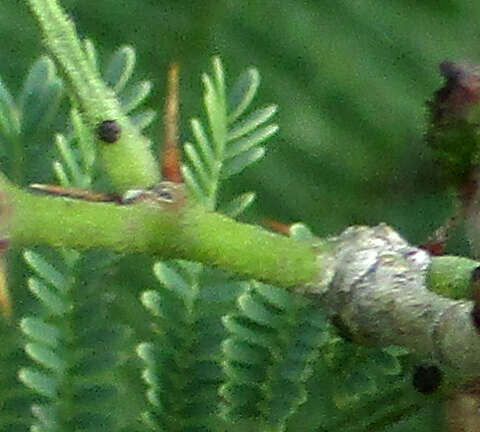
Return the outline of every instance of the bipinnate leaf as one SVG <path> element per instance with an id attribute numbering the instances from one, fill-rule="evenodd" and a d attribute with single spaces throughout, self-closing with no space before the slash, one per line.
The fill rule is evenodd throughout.
<path id="1" fill-rule="evenodd" d="M 275 113 L 277 108 L 273 105 L 258 109 L 243 117 L 259 86 L 259 75 L 257 71 L 252 69 L 241 75 L 234 85 L 229 101 L 226 100 L 227 89 L 224 71 L 219 58 L 213 58 L 213 75 L 204 74 L 202 78 L 204 86 L 204 102 L 208 125 L 208 132 L 199 119 L 192 119 L 191 125 L 194 138 L 194 142 L 185 144 L 185 152 L 188 162 L 183 168 L 185 182 L 195 198 L 201 203 L 212 209 L 217 206 L 217 198 L 219 186 L 219 182 L 241 172 L 247 167 L 262 158 L 266 152 L 261 144 L 278 131 L 278 126 L 274 124 L 267 124 Z M 235 212 L 237 217 L 246 207 L 237 207 Z"/>

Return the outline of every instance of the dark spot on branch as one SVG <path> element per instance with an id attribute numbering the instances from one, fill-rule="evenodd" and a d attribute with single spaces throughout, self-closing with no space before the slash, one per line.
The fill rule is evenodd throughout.
<path id="1" fill-rule="evenodd" d="M 442 381 L 443 375 L 441 371 L 437 366 L 433 365 L 421 365 L 415 368 L 412 382 L 415 389 L 419 392 L 423 394 L 430 394 L 437 390 L 440 385 Z"/>
<path id="2" fill-rule="evenodd" d="M 331 317 L 331 322 L 336 328 L 340 336 L 347 341 L 352 342 L 354 341 L 353 335 L 351 331 L 339 315 L 335 315 Z"/>

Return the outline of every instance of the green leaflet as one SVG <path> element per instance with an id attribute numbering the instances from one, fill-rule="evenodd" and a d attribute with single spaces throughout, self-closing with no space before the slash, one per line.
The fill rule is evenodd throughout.
<path id="1" fill-rule="evenodd" d="M 33 419 L 30 411 L 30 407 L 36 397 L 33 393 L 19 382 L 17 374 L 18 368 L 27 364 L 28 359 L 22 348 L 23 339 L 15 326 L 7 325 L 3 320 L 0 324 L 0 330 L 2 337 L 2 343 L 0 349 L 0 384 L 2 388 L 0 395 L 0 405 L 2 408 L 0 411 L 0 430 L 5 432 L 10 430 L 15 431 L 28 431 Z"/>
<path id="2" fill-rule="evenodd" d="M 113 54 L 105 69 L 103 76 L 104 82 L 116 91 L 118 93 L 124 89 L 132 75 L 134 70 L 136 59 L 136 54 L 134 49 L 128 45 L 117 50 L 117 52 Z"/>
<path id="3" fill-rule="evenodd" d="M 224 214 L 232 218 L 235 218 L 246 210 L 252 204 L 255 199 L 255 193 L 251 192 L 247 192 L 239 195 L 229 202 L 219 207 L 219 211 Z"/>
<path id="4" fill-rule="evenodd" d="M 146 128 L 152 123 L 156 116 L 156 111 L 147 109 L 137 114 L 132 114 L 131 119 L 132 123 L 141 130 L 145 129 Z"/>
<path id="5" fill-rule="evenodd" d="M 9 91 L 6 87 L 4 83 L 0 81 L 0 133 L 4 138 L 19 134 L 19 119 L 18 110 L 12 96 Z"/>
<path id="6" fill-rule="evenodd" d="M 272 105 L 256 110 L 245 116 L 244 114 L 249 107 L 257 91 L 260 80 L 259 73 L 254 69 L 249 69 L 241 75 L 233 86 L 227 101 L 227 92 L 222 64 L 218 58 L 213 58 L 213 75 L 204 74 L 202 78 L 204 86 L 204 102 L 208 124 L 208 133 L 200 120 L 194 118 L 191 122 L 192 131 L 195 139 L 195 144 L 185 143 L 185 151 L 188 161 L 183 168 L 185 181 L 190 191 L 197 200 L 211 209 L 216 208 L 218 191 L 220 186 L 219 179 L 223 180 L 241 172 L 250 165 L 264 157 L 265 149 L 261 144 L 278 131 L 278 125 L 268 123 L 276 111 L 277 107 Z M 238 201 L 235 197 L 233 202 L 224 204 L 228 211 L 229 206 L 234 209 L 234 213 L 241 208 L 237 206 Z M 245 210 L 254 199 L 251 191 L 249 199 L 243 200 L 242 206 Z"/>
<path id="7" fill-rule="evenodd" d="M 321 347 L 326 343 L 326 322 L 305 299 L 272 286 L 255 283 L 243 294 L 238 298 L 238 311 L 225 317 L 224 322 L 231 336 L 223 343 L 223 351 L 225 356 L 224 371 L 227 377 L 221 388 L 221 393 L 224 399 L 222 410 L 224 416 L 234 423 L 243 418 L 260 421 L 264 430 L 285 430 L 288 420 L 307 399 L 306 384 L 312 372 L 312 365 L 320 354 Z"/>
<path id="8" fill-rule="evenodd" d="M 120 97 L 120 101 L 125 112 L 131 112 L 144 102 L 145 99 L 150 95 L 152 88 L 152 83 L 149 81 L 143 81 L 133 85 L 129 87 L 122 93 Z"/>
<path id="9" fill-rule="evenodd" d="M 143 417 L 146 423 L 154 430 L 163 428 L 170 431 L 199 430 L 215 430 L 222 421 L 217 415 L 217 407 L 219 403 L 218 387 L 222 379 L 221 362 L 221 343 L 227 333 L 221 324 L 221 317 L 231 308 L 235 298 L 242 289 L 242 284 L 229 281 L 229 277 L 220 271 L 185 262 L 166 263 L 155 264 L 154 272 L 159 281 L 159 285 L 155 291 L 144 292 L 141 297 L 144 306 L 153 314 L 151 320 L 156 330 L 152 335 L 151 342 L 139 344 L 136 351 L 145 364 L 144 379 L 149 387 L 147 397 L 150 403 L 150 407 Z"/>
<path id="10" fill-rule="evenodd" d="M 47 127 L 56 114 L 61 99 L 63 95 L 63 83 L 61 79 L 57 77 L 55 67 L 51 59 L 45 56 L 37 61 L 31 69 L 23 85 L 23 87 L 18 99 L 18 107 L 22 117 L 21 122 L 22 124 L 21 131 L 24 136 L 29 137 L 35 135 L 38 129 Z"/>
<path id="11" fill-rule="evenodd" d="M 42 343 L 44 346 L 48 346 L 54 348 L 58 347 L 59 340 L 61 333 L 57 327 L 47 324 L 41 319 L 33 317 L 25 317 L 21 322 L 21 328 L 24 333 L 32 340 Z"/>
<path id="12" fill-rule="evenodd" d="M 53 399 L 58 399 L 57 387 L 57 383 L 55 379 L 37 370 L 29 368 L 25 368 L 20 370 L 19 375 L 20 380 L 26 384 L 27 386 L 41 395 Z"/>
<path id="13" fill-rule="evenodd" d="M 53 122 L 59 115 L 58 109 L 64 94 L 64 88 L 62 80 L 57 76 L 55 65 L 48 57 L 42 56 L 31 67 L 23 83 L 19 95 L 14 98 L 0 79 L 0 153 L 8 157 L 2 169 L 6 174 L 22 185 L 25 180 L 25 176 L 29 176 L 32 165 L 30 160 L 34 154 L 38 156 L 39 150 L 43 150 L 43 155 L 48 155 L 48 149 L 40 149 L 31 143 L 37 143 L 44 139 L 51 139 Z M 41 165 L 37 161 L 36 170 Z"/>
<path id="14" fill-rule="evenodd" d="M 228 120 L 231 123 L 235 122 L 245 111 L 247 109 L 254 98 L 260 84 L 260 75 L 257 69 L 250 68 L 240 75 L 229 94 L 228 101 L 229 112 L 230 112 Z"/>

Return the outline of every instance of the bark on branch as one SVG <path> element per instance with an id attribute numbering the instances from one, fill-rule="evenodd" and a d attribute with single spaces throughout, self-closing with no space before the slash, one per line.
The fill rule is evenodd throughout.
<path id="1" fill-rule="evenodd" d="M 472 321 L 471 314 L 473 302 L 466 300 L 454 300 L 438 295 L 427 288 L 426 278 L 432 261 L 427 252 L 410 245 L 389 226 L 383 224 L 376 227 L 352 227 L 347 229 L 338 237 L 331 240 L 333 251 L 319 256 L 322 266 L 322 273 L 317 283 L 297 288 L 315 297 L 319 305 L 331 317 L 338 319 L 351 333 L 355 340 L 364 343 L 382 346 L 393 344 L 408 347 L 444 368 L 454 369 L 464 378 L 480 376 L 480 336 Z"/>

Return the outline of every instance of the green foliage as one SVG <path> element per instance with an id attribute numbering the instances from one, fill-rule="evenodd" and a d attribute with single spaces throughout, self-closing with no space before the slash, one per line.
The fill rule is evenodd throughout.
<path id="1" fill-rule="evenodd" d="M 25 170 L 31 166 L 28 162 L 36 151 L 32 147 L 33 140 L 41 140 L 48 136 L 52 136 L 50 130 L 55 119 L 58 115 L 58 108 L 63 95 L 63 85 L 61 80 L 57 75 L 53 62 L 47 57 L 42 57 L 33 64 L 22 85 L 18 96 L 14 97 L 1 79 L 0 82 L 0 153 L 2 157 L 2 167 L 9 176 L 22 184 L 25 174 Z M 26 365 L 28 361 L 22 346 L 25 342 L 25 338 L 12 323 L 6 323 L 3 316 L 0 328 L 2 343 L 0 349 L 0 378 L 2 391 L 0 401 L 0 431 L 28 431 L 32 422 L 30 407 L 38 398 L 18 381 L 18 369 Z M 16 291 L 13 299 L 18 300 L 20 292 Z M 10 258 L 14 260 L 14 255 L 10 253 Z"/>
<path id="2" fill-rule="evenodd" d="M 264 79 L 258 104 L 274 101 L 280 108 L 277 121 L 281 126 L 275 145 L 261 164 L 222 187 L 226 197 L 244 190 L 255 190 L 261 198 L 249 215 L 252 219 L 266 216 L 285 221 L 306 220 L 317 234 L 328 235 L 354 223 L 374 223 L 385 221 L 395 226 L 414 242 L 421 242 L 446 218 L 451 203 L 447 194 L 437 189 L 438 174 L 421 139 L 425 123 L 425 102 L 442 83 L 436 67 L 443 59 L 477 61 L 477 25 L 480 14 L 478 2 L 426 1 L 414 7 L 406 0 L 353 2 L 344 0 L 327 5 L 314 0 L 282 2 L 281 8 L 275 0 L 254 3 L 205 1 L 165 2 L 161 4 L 147 0 L 130 1 L 126 7 L 119 7 L 117 0 L 62 0 L 62 4 L 81 33 L 98 40 L 102 55 L 127 42 L 133 44 L 139 54 L 139 76 L 153 79 L 156 83 L 151 106 L 161 106 L 164 94 L 162 72 L 172 60 L 178 60 L 182 70 L 182 107 L 185 119 L 198 114 L 200 103 L 199 75 L 205 70 L 210 53 L 220 53 L 231 71 L 239 71 L 251 64 L 259 68 Z M 3 4 L 0 32 L 5 47 L 0 52 L 0 72 L 11 90 L 17 89 L 26 70 L 43 47 L 38 27 L 22 2 L 7 2 Z M 185 121 L 182 136 L 189 135 Z M 456 240 L 456 252 L 462 243 Z"/>
<path id="3" fill-rule="evenodd" d="M 20 369 L 19 376 L 24 383 L 44 398 L 41 402 L 32 406 L 32 411 L 36 418 L 36 422 L 32 430 L 38 431 L 85 430 L 101 430 L 114 428 L 116 423 L 112 410 L 116 387 L 111 371 L 116 362 L 117 353 L 112 349 L 120 329 L 111 322 L 108 326 L 108 298 L 92 295 L 87 286 L 80 290 L 76 273 L 81 257 L 74 251 L 64 251 L 55 260 L 55 267 L 40 255 L 28 250 L 24 256 L 36 276 L 29 279 L 29 287 L 32 292 L 42 303 L 43 311 L 35 316 L 22 318 L 21 327 L 29 341 L 24 348 L 37 366 Z"/>
<path id="4" fill-rule="evenodd" d="M 417 395 L 411 388 L 411 358 L 403 353 L 359 348 L 340 339 L 323 317 L 313 314 L 313 307 L 307 300 L 272 287 L 254 283 L 243 284 L 230 280 L 228 275 L 190 263 L 156 263 L 154 281 L 142 274 L 150 265 L 147 257 L 135 264 L 128 262 L 116 280 L 124 290 L 118 295 L 119 311 L 133 320 L 130 329 L 142 343 L 137 350 L 146 367 L 144 377 L 148 384 L 149 412 L 143 415 L 151 426 L 168 430 L 250 430 L 260 425 L 277 430 L 415 431 L 442 430 L 431 413 L 438 413 L 437 400 Z M 439 200 L 421 204 L 430 187 L 425 185 L 417 195 L 417 182 L 399 181 L 392 169 L 392 160 L 407 160 L 414 180 L 431 178 L 431 171 L 420 172 L 418 163 L 408 157 L 413 151 L 399 144 L 415 135 L 427 90 L 437 81 L 421 60 L 426 56 L 431 67 L 454 43 L 423 44 L 420 54 L 409 13 L 403 14 L 404 26 L 396 26 L 401 2 L 358 5 L 340 3 L 337 8 L 311 3 L 287 2 L 267 27 L 264 16 L 251 9 L 228 4 L 225 25 L 236 56 L 229 64 L 268 54 L 278 61 L 273 70 L 262 60 L 270 88 L 277 89 L 285 117 L 282 153 L 273 154 L 266 167 L 275 166 L 266 177 L 255 172 L 248 181 L 262 189 L 263 209 L 290 219 L 301 213 L 327 231 L 355 220 L 396 217 L 413 232 L 422 232 L 401 199 L 390 214 L 384 197 L 391 199 L 392 186 L 436 214 Z M 92 274 L 79 274 L 79 261 L 84 260 L 70 251 L 55 255 L 27 253 L 34 275 L 29 285 L 44 305 L 38 314 L 23 319 L 22 328 L 29 340 L 27 351 L 38 366 L 22 369 L 21 378 L 42 395 L 33 411 L 42 430 L 50 430 L 63 422 L 97 425 L 118 395 L 108 399 L 109 385 L 119 377 L 105 369 L 112 359 L 90 357 L 92 348 L 105 355 L 105 347 L 98 344 L 111 334 L 104 311 L 112 309 L 106 284 L 92 284 Z M 208 130 L 197 121 L 191 121 L 195 142 L 184 147 L 189 160 L 185 178 L 196 197 L 211 208 L 217 208 L 219 180 L 263 156 L 262 140 L 276 128 L 266 125 L 275 108 L 267 107 L 242 118 L 258 86 L 258 74 L 253 69 L 242 75 L 228 100 L 218 61 L 211 77 L 204 77 Z M 84 126 L 75 108 L 71 114 L 73 130 L 56 140 L 63 162 L 53 165 L 61 185 L 97 186 L 91 124 Z M 115 91 L 123 91 L 123 109 L 132 109 L 151 86 L 145 82 L 129 87 L 126 82 L 132 71 L 134 52 L 125 47 L 114 56 L 103 77 Z M 19 136 L 22 118 L 34 119 L 38 105 L 23 103 L 22 109 L 33 112 L 23 117 L 5 85 L 1 85 L 0 123 L 3 142 L 21 151 L 25 143 L 5 138 Z M 139 412 L 137 374 L 114 411 L 120 419 Z M 35 92 L 54 102 L 60 88 L 45 65 Z M 21 158 L 7 149 L 10 172 L 25 182 L 22 172 L 37 180 L 45 170 L 19 170 Z M 223 212 L 237 217 L 255 197 L 250 192 L 226 203 Z M 131 21 L 132 12 L 108 2 L 94 3 L 100 9 Z M 443 14 L 458 11 L 450 4 L 439 10 L 441 26 L 429 21 L 425 25 L 439 38 L 444 25 Z M 74 394 L 68 380 L 93 383 L 105 373 L 98 387 Z M 95 71 L 99 64 L 92 43 L 82 45 L 86 60 Z M 138 130 L 152 121 L 152 111 L 146 111 L 130 118 Z M 9 354 L 21 340 L 18 334 L 1 347 L 10 366 Z M 107 346 L 135 363 L 127 347 L 115 348 L 113 342 Z M 141 297 L 149 315 L 136 306 L 136 290 L 146 288 Z M 150 6 L 139 1 L 146 19 L 157 19 Z M 12 413 L 24 410 L 25 402 L 12 404 Z M 30 133 L 44 121 L 25 123 Z M 367 17 L 379 15 L 383 17 L 373 27 Z M 308 239 L 308 232 L 298 225 L 293 230 Z M 48 155 L 36 153 L 30 165 Z M 370 205 L 373 186 L 379 198 Z M 14 390 L 5 394 L 6 400 L 14 400 Z M 355 44 L 350 42 L 348 31 L 355 32 Z M 66 395 L 57 393 L 60 388 L 71 389 Z M 11 378 L 11 367 L 1 369 Z M 68 409 L 58 409 L 57 404 L 69 404 Z M 158 46 L 158 37 L 146 42 Z M 297 34 L 301 22 L 305 33 Z M 265 3 L 265 10 L 277 5 Z M 65 336 L 64 328 L 74 331 Z M 302 118 L 292 114 L 301 110 Z M 155 64 L 150 72 L 161 69 Z"/>
<path id="5" fill-rule="evenodd" d="M 152 89 L 152 85 L 151 81 L 146 80 L 138 82 L 130 82 L 133 76 L 136 59 L 135 50 L 129 46 L 124 46 L 116 51 L 111 57 L 104 69 L 103 78 L 106 83 L 114 90 L 120 101 L 124 113 L 128 114 L 133 124 L 140 130 L 147 128 L 155 118 L 155 111 L 150 109 L 143 109 L 139 112 L 131 113 L 144 103 L 146 99 L 150 94 Z M 86 41 L 85 44 L 91 57 L 96 59 L 97 57 L 94 51 L 94 44 Z M 96 68 L 99 61 L 95 60 Z"/>
<path id="6" fill-rule="evenodd" d="M 50 121 L 56 114 L 63 91 L 63 83 L 60 78 L 56 76 L 56 71 L 53 62 L 47 57 L 43 57 L 31 68 L 30 72 L 25 81 L 21 92 L 18 99 L 18 108 L 21 118 L 21 133 L 27 136 L 35 135 L 35 129 L 48 127 Z"/>
<path id="7" fill-rule="evenodd" d="M 435 159 L 442 170 L 442 174 L 448 184 L 460 189 L 467 181 L 472 171 L 476 165 L 476 159 L 474 155 L 476 154 L 478 145 L 476 141 L 477 131 L 476 126 L 465 121 L 457 120 L 455 123 L 441 127 L 433 125 L 429 127 L 428 141 L 433 151 Z"/>
<path id="8" fill-rule="evenodd" d="M 231 335 L 223 344 L 224 360 L 224 370 L 227 378 L 220 391 L 225 402 L 223 407 L 224 415 L 233 422 L 241 421 L 260 422 L 260 430 L 285 430 L 288 420 L 308 398 L 306 384 L 313 371 L 312 367 L 328 339 L 325 318 L 302 298 L 290 294 L 283 289 L 256 283 L 237 299 L 239 310 L 224 317 L 225 325 Z"/>
<path id="9" fill-rule="evenodd" d="M 143 415 L 145 424 L 155 430 L 221 430 L 226 427 L 248 430 L 253 427 L 263 430 L 314 430 L 383 431 L 393 420 L 413 418 L 420 428 L 431 424 L 427 417 L 415 418 L 415 411 L 432 409 L 430 399 L 418 395 L 411 387 L 412 359 L 402 353 L 359 348 L 336 336 L 335 331 L 309 300 L 279 288 L 254 282 L 237 282 L 225 273 L 197 264 L 177 261 L 154 264 L 157 286 L 142 293 L 141 301 L 150 314 L 151 330 L 143 334 L 149 339 L 136 347 L 145 367 L 143 375 L 148 387 L 147 397 L 150 407 Z M 23 318 L 21 328 L 28 340 L 25 350 L 37 366 L 21 368 L 20 379 L 39 396 L 32 410 L 36 419 L 35 430 L 61 430 L 74 427 L 93 431 L 108 427 L 113 431 L 134 421 L 115 418 L 116 406 L 127 400 L 117 393 L 122 384 L 118 380 L 119 354 L 132 356 L 119 345 L 126 342 L 125 327 L 119 326 L 108 316 L 111 309 L 108 291 L 98 293 L 98 284 L 79 285 L 86 265 L 92 265 L 92 260 L 73 251 L 62 251 L 49 257 L 27 250 L 25 257 L 34 274 L 28 285 L 43 306 L 37 315 Z M 190 188 L 197 188 L 197 198 L 213 208 L 217 208 L 217 193 L 221 180 L 234 172 L 222 170 L 247 148 L 258 148 L 266 136 L 277 128 L 263 125 L 276 110 L 271 107 L 245 114 L 258 86 L 259 75 L 253 68 L 241 75 L 232 92 L 232 109 L 226 111 L 225 98 L 217 96 L 226 93 L 221 66 L 217 58 L 214 62 L 215 79 L 205 77 L 205 104 L 211 132 L 209 139 L 198 121 L 192 122 L 197 147 L 187 143 L 186 154 L 199 154 L 202 159 L 189 158 Z M 71 112 L 71 129 L 66 135 L 57 135 L 56 142 L 61 161 L 54 162 L 53 167 L 61 185 L 93 187 L 97 173 L 94 136 L 75 107 Z M 113 88 L 125 91 L 127 78 L 131 75 L 132 51 L 123 47 L 110 61 L 106 74 Z M 236 197 L 225 206 L 229 214 L 240 214 L 254 198 L 252 193 Z M 311 242 L 316 240 L 305 226 L 296 223 L 290 233 L 300 240 Z M 215 172 L 209 171 L 202 185 L 200 174 L 206 166 L 205 154 L 209 155 L 208 166 L 217 167 Z M 137 96 L 124 99 L 140 101 L 145 85 L 129 87 L 137 89 Z M 96 58 L 92 44 L 87 44 L 91 59 Z M 134 364 L 124 371 L 136 372 Z M 252 164 L 256 158 L 242 158 Z M 127 102 L 127 109 L 138 104 Z"/>
<path id="10" fill-rule="evenodd" d="M 298 411 L 292 419 L 289 425 L 292 430 L 308 431 L 317 428 L 321 430 L 343 430 L 351 432 L 374 431 L 386 431 L 400 419 L 404 419 L 404 425 L 395 427 L 400 431 L 412 430 L 405 425 L 415 421 L 416 426 L 415 430 L 444 430 L 444 420 L 441 415 L 434 419 L 433 413 L 442 411 L 442 400 L 432 395 L 423 396 L 412 387 L 412 376 L 415 359 L 407 355 L 405 351 L 394 347 L 383 350 L 358 347 L 332 335 L 322 351 L 322 355 L 313 367 L 312 379 L 307 387 L 312 397 Z M 317 388 L 323 388 L 323 393 L 319 392 Z M 308 418 L 307 423 L 302 420 Z"/>
<path id="11" fill-rule="evenodd" d="M 57 134 L 56 139 L 56 147 L 64 163 L 54 161 L 53 166 L 57 179 L 62 186 L 72 186 L 87 189 L 95 186 L 95 181 L 99 174 L 99 170 L 96 162 L 97 158 L 97 148 L 95 144 L 96 140 L 91 128 L 86 125 L 77 108 L 73 108 L 70 115 L 71 131 L 65 135 Z M 104 79 L 116 93 L 121 101 L 124 112 L 129 115 L 132 122 L 140 129 L 144 129 L 148 127 L 155 117 L 155 111 L 147 109 L 137 112 L 132 112 L 145 102 L 151 91 L 151 83 L 147 81 L 130 83 L 135 63 L 135 51 L 129 45 L 119 49 L 111 56 L 104 69 Z M 97 56 L 93 43 L 86 39 L 85 44 L 86 50 L 94 63 L 95 67 L 99 67 Z"/>
<path id="12" fill-rule="evenodd" d="M 275 114 L 277 107 L 272 105 L 254 111 L 247 116 L 243 116 L 255 96 L 260 80 L 259 72 L 253 68 L 244 72 L 234 85 L 227 100 L 224 74 L 219 58 L 214 58 L 213 63 L 213 78 L 203 73 L 204 95 L 204 103 L 211 136 L 207 135 L 204 127 L 198 119 L 190 120 L 196 146 L 188 142 L 183 147 L 190 163 L 182 168 L 186 184 L 197 200 L 211 210 L 216 208 L 218 190 L 220 179 L 224 180 L 240 172 L 264 156 L 266 150 L 260 145 L 278 130 L 278 126 L 274 124 L 264 125 Z M 253 191 L 237 197 L 231 202 L 224 205 L 224 211 L 229 215 L 238 215 L 252 203 L 255 197 Z"/>
<path id="13" fill-rule="evenodd" d="M 62 70 L 69 85 L 89 127 L 94 128 L 103 120 L 114 120 L 120 125 L 122 132 L 115 146 L 102 145 L 101 140 L 97 140 L 102 163 L 116 189 L 124 191 L 132 187 L 149 186 L 158 181 L 158 172 L 155 168 L 155 161 L 149 149 L 149 142 L 127 116 L 113 89 L 109 88 L 102 79 L 90 44 L 85 45 L 77 35 L 73 22 L 63 10 L 56 0 L 29 0 L 28 3 L 37 19 L 42 24 L 46 44 L 51 51 Z M 126 62 L 120 59 L 108 72 L 110 79 L 122 80 L 128 76 L 132 59 Z M 125 101 L 130 109 L 148 93 L 148 85 L 139 86 L 131 89 L 131 94 L 126 94 Z M 124 73 L 117 74 L 118 68 L 123 68 Z M 126 56 L 123 52 L 120 56 Z"/>
<path id="14" fill-rule="evenodd" d="M 219 271 L 202 267 L 201 265 L 183 262 L 168 263 L 170 264 L 157 263 L 153 269 L 161 285 L 155 290 L 147 291 L 142 294 L 142 302 L 153 316 L 152 321 L 154 336 L 151 342 L 140 344 L 136 350 L 146 365 L 143 376 L 149 387 L 148 396 L 151 408 L 144 416 L 146 423 L 154 430 L 185 431 L 217 430 L 220 420 L 217 414 L 217 409 L 220 399 L 218 388 L 223 379 L 220 364 L 222 360 L 221 351 L 221 344 L 227 334 L 221 323 L 221 317 L 231 309 L 236 297 L 243 288 L 241 283 L 231 281 L 228 276 Z"/>
<path id="15" fill-rule="evenodd" d="M 2 389 L 0 396 L 0 431 L 4 432 L 15 431 L 28 431 L 32 422 L 32 417 L 30 413 L 30 407 L 35 400 L 32 394 L 22 384 L 18 382 L 16 368 L 25 364 L 27 360 L 22 346 L 25 341 L 21 338 L 17 329 L 2 322 L 0 326 L 0 330 L 2 337 L 2 342 L 0 350 L 0 385 Z"/>
<path id="16" fill-rule="evenodd" d="M 443 420 L 428 414 L 440 409 L 441 399 L 420 395 L 412 386 L 412 367 L 416 361 L 406 350 L 394 347 L 381 350 L 356 346 L 339 337 L 336 330 L 309 300 L 268 285 L 254 283 L 237 298 L 237 309 L 224 317 L 224 323 L 230 334 L 223 345 L 225 381 L 221 388 L 223 415 L 235 424 L 241 423 L 246 429 L 257 426 L 260 430 L 323 431 L 343 430 L 352 432 L 373 431 L 386 431 L 395 419 L 403 418 L 404 425 L 416 423 L 416 430 L 442 430 Z M 294 224 L 290 233 L 302 241 L 315 241 L 311 233 L 303 224 Z M 399 426 L 398 430 L 410 430 L 408 426 Z"/>
<path id="17" fill-rule="evenodd" d="M 3 167 L 4 171 L 16 181 L 21 183 L 30 166 L 25 164 L 25 159 L 32 159 L 32 153 L 38 155 L 39 151 L 32 145 L 37 141 L 49 136 L 49 130 L 52 126 L 52 122 L 58 115 L 58 109 L 64 93 L 63 81 L 57 76 L 56 69 L 51 59 L 45 56 L 35 62 L 24 81 L 18 97 L 14 98 L 4 83 L 0 80 L 0 153 L 6 162 Z"/>

